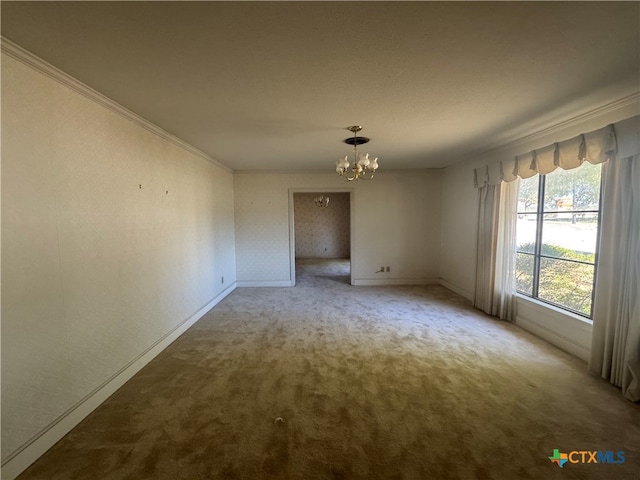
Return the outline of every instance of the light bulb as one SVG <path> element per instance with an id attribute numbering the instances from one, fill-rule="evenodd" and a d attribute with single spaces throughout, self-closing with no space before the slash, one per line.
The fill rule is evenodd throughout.
<path id="1" fill-rule="evenodd" d="M 369 154 L 364 155 L 366 156 L 360 156 L 359 161 L 358 159 L 358 164 L 365 168 L 370 165 Z"/>

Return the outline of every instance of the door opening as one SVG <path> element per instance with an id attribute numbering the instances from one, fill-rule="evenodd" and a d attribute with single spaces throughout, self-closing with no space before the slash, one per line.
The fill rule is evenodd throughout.
<path id="1" fill-rule="evenodd" d="M 292 266 L 292 285 L 302 282 L 311 286 L 320 286 L 329 282 L 336 282 L 351 284 L 352 259 L 351 252 L 352 239 L 351 232 L 351 191 L 299 191 L 292 192 L 291 225 L 292 240 L 290 245 Z"/>

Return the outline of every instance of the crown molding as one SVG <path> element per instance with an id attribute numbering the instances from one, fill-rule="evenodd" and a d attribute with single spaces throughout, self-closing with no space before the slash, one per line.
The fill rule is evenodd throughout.
<path id="1" fill-rule="evenodd" d="M 499 155 L 504 152 L 521 149 L 523 155 L 532 149 L 526 149 L 527 145 L 534 144 L 538 141 L 542 141 L 555 133 L 560 133 L 570 128 L 580 126 L 590 121 L 609 117 L 617 113 L 623 113 L 622 117 L 616 121 L 636 115 L 640 112 L 640 90 L 590 110 L 536 131 L 532 133 L 506 142 L 493 145 L 478 151 L 467 154 L 458 164 L 472 160 L 478 160 L 486 157 L 490 155 Z M 615 123 L 615 121 L 605 121 L 602 127 L 609 123 Z M 564 137 L 558 140 L 565 140 Z"/>
<path id="2" fill-rule="evenodd" d="M 3 36 L 0 36 L 0 48 L 2 52 L 82 95 L 163 139 L 170 142 L 188 152 L 207 161 L 232 174 L 233 170 L 202 151 L 184 141 L 123 106 L 49 63 Z"/>
<path id="3" fill-rule="evenodd" d="M 504 144 L 497 148 L 506 148 L 517 147 L 518 145 L 527 143 L 561 130 L 595 119 L 605 116 L 609 114 L 623 109 L 627 107 L 640 105 L 640 92 L 634 92 L 634 93 L 600 106 L 596 108 L 550 126 L 537 131 L 533 133 Z"/>

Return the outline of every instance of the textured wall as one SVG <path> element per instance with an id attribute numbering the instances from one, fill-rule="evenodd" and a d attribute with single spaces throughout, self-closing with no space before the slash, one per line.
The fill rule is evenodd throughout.
<path id="1" fill-rule="evenodd" d="M 452 286 L 456 288 L 457 292 L 471 299 L 475 288 L 476 252 L 478 193 L 473 184 L 473 171 L 470 167 L 464 168 L 455 166 L 446 169 L 443 175 L 442 228 L 441 277 Z"/>
<path id="2" fill-rule="evenodd" d="M 350 258 L 350 202 L 348 193 L 319 193 L 294 193 L 295 244 L 295 254 L 296 258 L 310 257 L 315 258 Z M 327 207 L 319 207 L 315 205 L 315 198 L 321 194 L 330 198 Z"/>
<path id="3" fill-rule="evenodd" d="M 239 282 L 283 282 L 291 280 L 289 221 L 289 190 L 303 189 L 307 192 L 324 192 L 342 189 L 352 189 L 353 237 L 354 249 L 351 253 L 352 273 L 355 282 L 375 281 L 404 283 L 439 278 L 441 203 L 441 172 L 437 170 L 409 171 L 385 171 L 381 168 L 373 181 L 345 183 L 336 173 L 298 174 L 264 173 L 235 173 L 234 178 L 237 272 Z M 392 267 L 389 273 L 375 274 L 382 265 Z"/>
<path id="4" fill-rule="evenodd" d="M 2 54 L 2 452 L 4 460 L 165 335 L 211 301 L 235 280 L 233 189 L 232 174 L 162 138 L 11 57 Z"/>

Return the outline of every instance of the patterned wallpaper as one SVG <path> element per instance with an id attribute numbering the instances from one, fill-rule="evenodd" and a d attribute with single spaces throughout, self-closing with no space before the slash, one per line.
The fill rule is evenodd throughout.
<path id="1" fill-rule="evenodd" d="M 2 53 L 2 460 L 32 441 L 131 362 L 235 282 L 236 273 L 233 192 L 233 174 L 164 139 L 50 77 Z"/>
<path id="2" fill-rule="evenodd" d="M 441 242 L 441 170 L 425 170 L 421 171 L 388 171 L 376 175 L 375 181 L 347 183 L 335 173 L 314 173 L 234 172 L 234 197 L 237 279 L 241 284 L 250 283 L 254 286 L 289 282 L 291 278 L 291 264 L 290 249 L 296 248 L 290 239 L 290 214 L 294 212 L 293 195 L 299 193 L 330 192 L 351 193 L 352 243 L 358 246 L 350 251 L 352 273 L 356 284 L 407 284 L 426 283 L 439 277 L 439 262 Z M 376 273 L 383 265 L 390 266 L 391 272 Z"/>
<path id="3" fill-rule="evenodd" d="M 315 205 L 314 199 L 323 193 L 294 193 L 295 254 L 296 258 L 310 257 L 317 258 L 350 258 L 350 204 L 349 193 L 325 193 L 330 199 L 327 207 L 319 207 Z"/>

